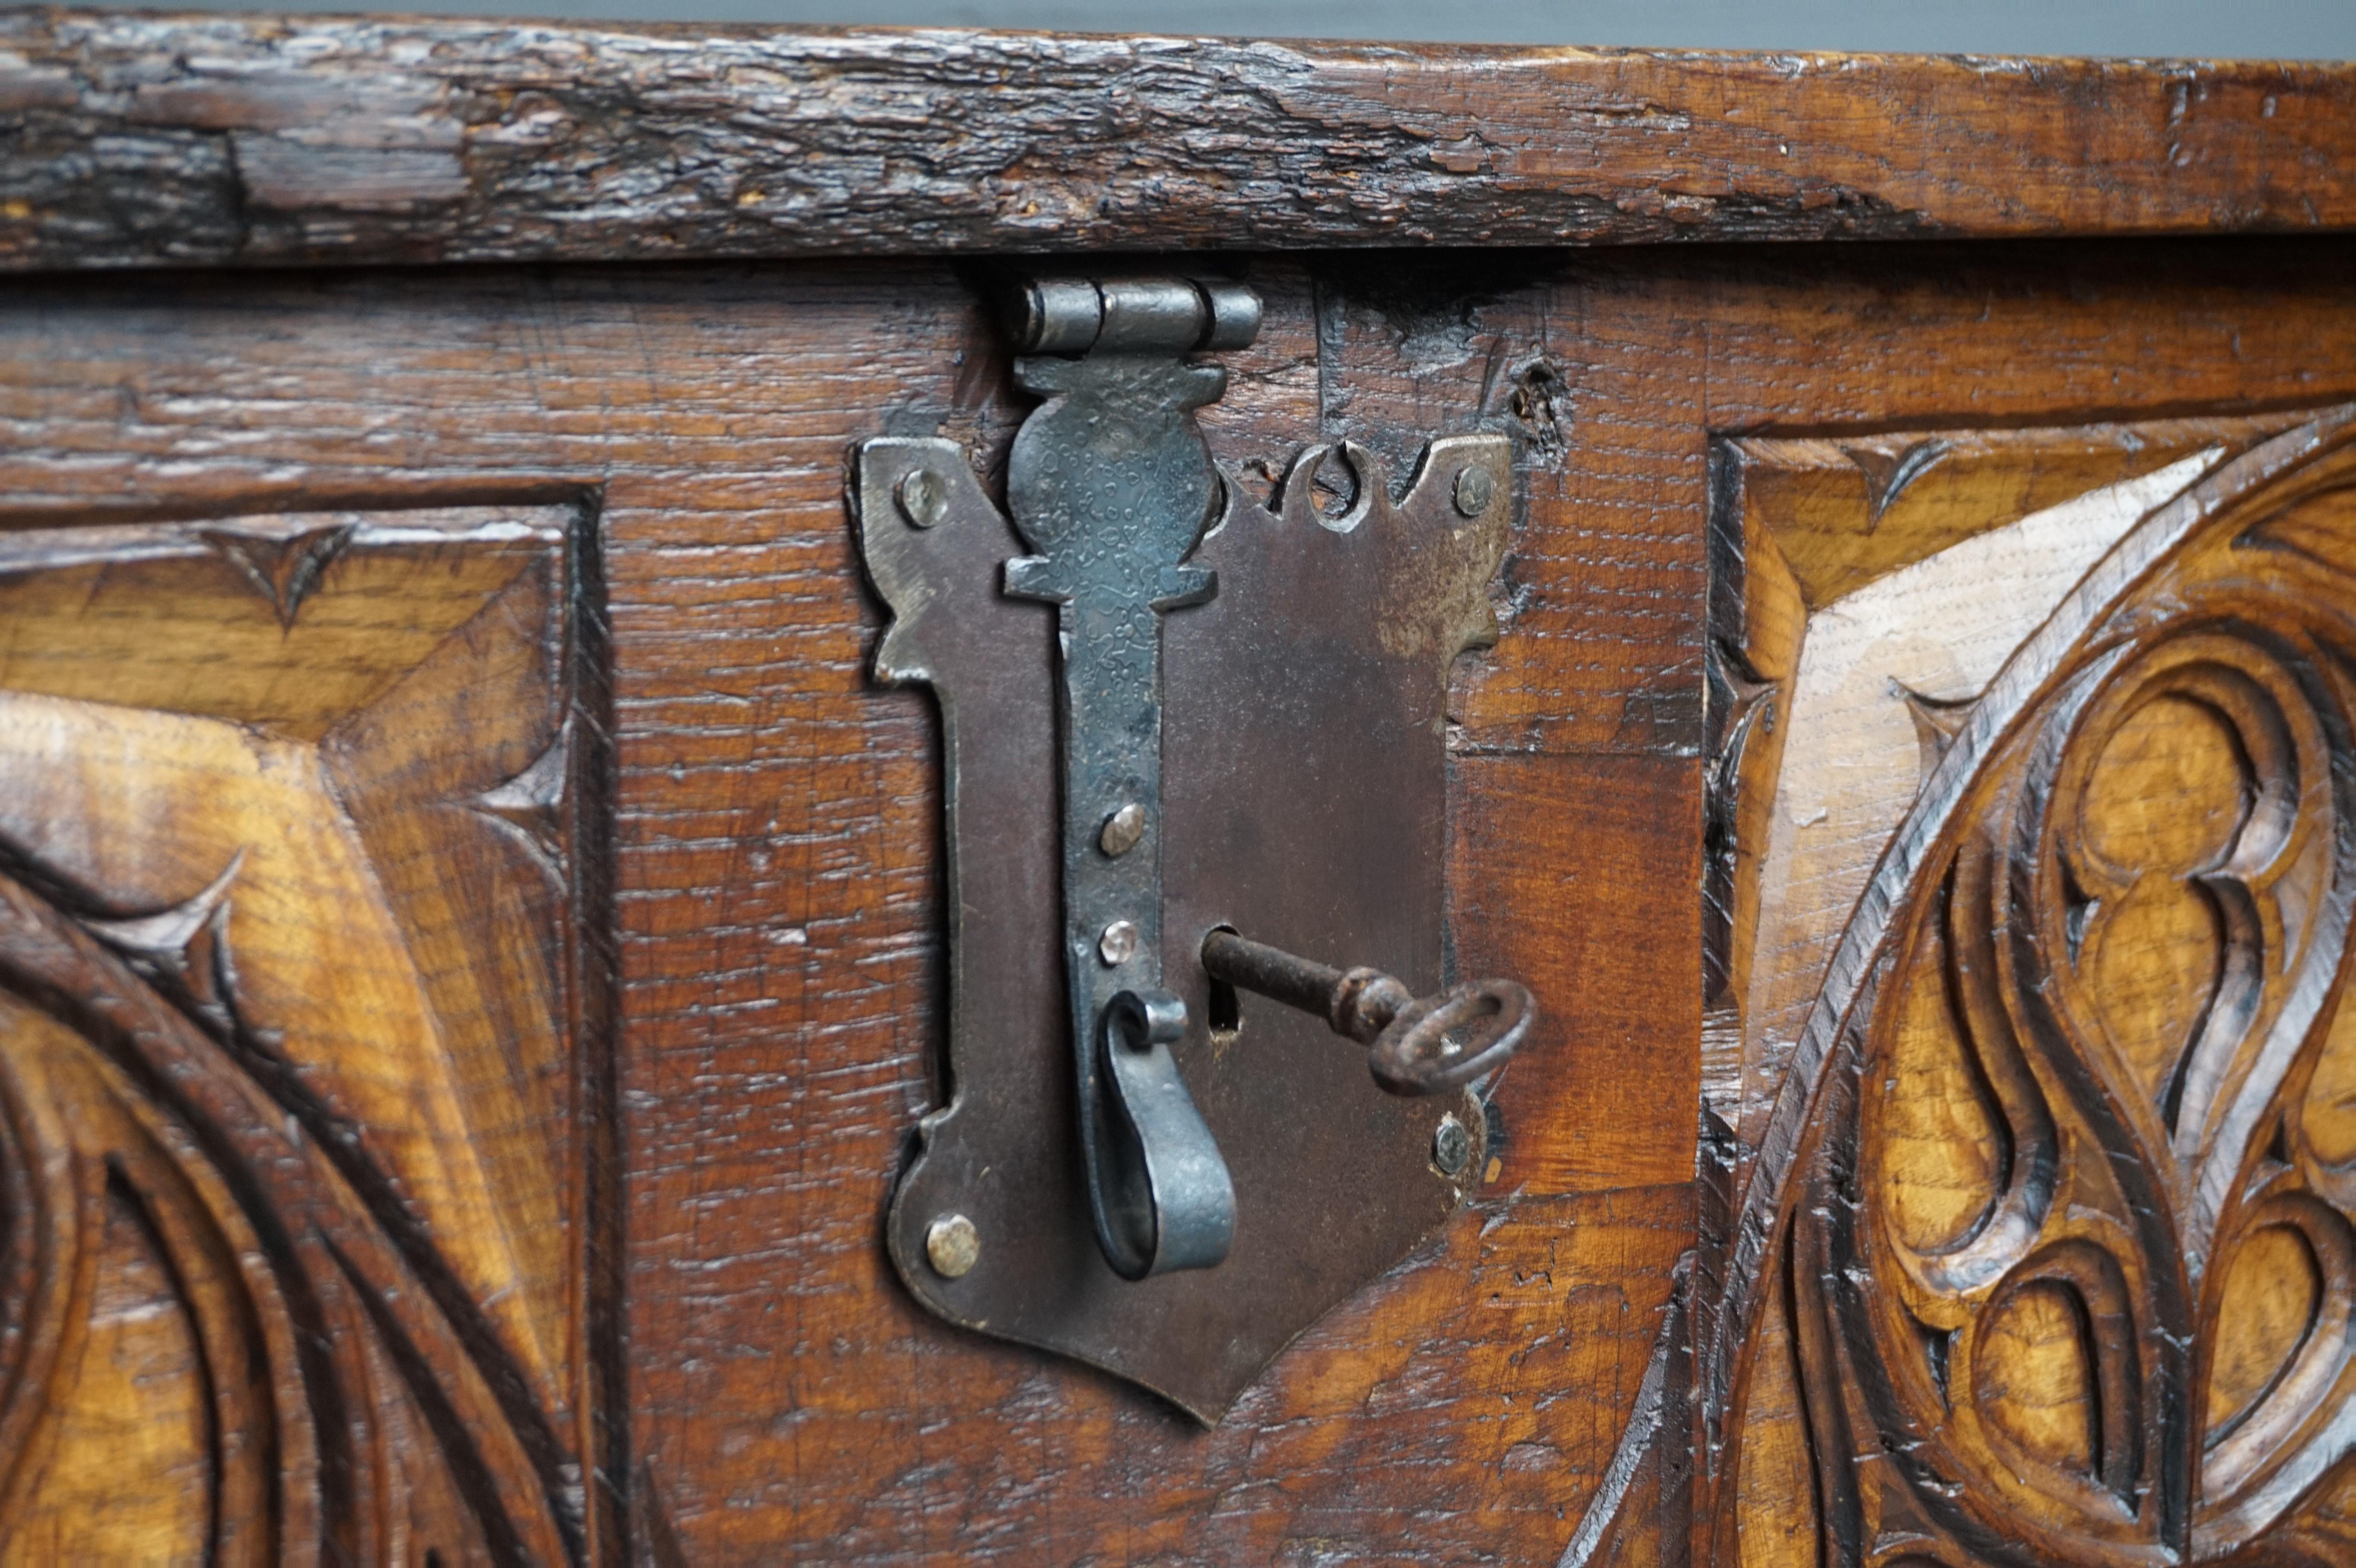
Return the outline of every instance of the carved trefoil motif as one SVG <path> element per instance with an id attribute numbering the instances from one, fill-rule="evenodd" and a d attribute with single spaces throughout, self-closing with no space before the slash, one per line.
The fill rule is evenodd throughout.
<path id="1" fill-rule="evenodd" d="M 1899 1564 L 2346 1562 L 2356 1549 L 2356 998 L 2347 997 L 2356 852 L 2356 409 L 2316 414 L 2018 431 L 1726 440 L 1717 452 L 1715 715 L 1708 1107 L 1728 1176 L 1728 1227 L 1697 1288 L 1697 1549 L 1719 1563 Z"/>
<path id="2" fill-rule="evenodd" d="M 605 1191 L 588 1137 L 601 1085 L 605 969 L 596 953 L 603 720 L 593 515 L 584 502 L 215 517 L 199 522 L 53 527 L 26 517 L 0 542 L 0 1547 L 24 1556 L 126 1561 L 582 1561 L 594 1548 L 594 1322 L 580 1291 Z"/>

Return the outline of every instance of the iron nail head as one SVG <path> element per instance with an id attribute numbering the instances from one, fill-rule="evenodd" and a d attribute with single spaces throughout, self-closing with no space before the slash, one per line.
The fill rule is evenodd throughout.
<path id="1" fill-rule="evenodd" d="M 1127 854 L 1141 841 L 1146 828 L 1146 815 L 1142 807 L 1134 801 L 1124 804 L 1107 817 L 1100 831 L 1098 846 L 1107 856 L 1117 858 Z"/>
<path id="2" fill-rule="evenodd" d="M 1438 1169 L 1450 1177 L 1459 1176 L 1469 1165 L 1472 1151 L 1472 1142 L 1469 1130 L 1453 1113 L 1442 1116 L 1433 1134 L 1433 1161 Z"/>
<path id="3" fill-rule="evenodd" d="M 911 470 L 901 479 L 896 493 L 901 512 L 913 526 L 928 530 L 945 518 L 948 503 L 947 484 L 928 468 L 919 467 Z"/>
<path id="4" fill-rule="evenodd" d="M 1452 499 L 1455 510 L 1466 519 L 1477 519 L 1488 510 L 1494 497 L 1494 480 L 1487 467 L 1477 464 L 1465 466 L 1458 471 L 1453 481 Z"/>
<path id="5" fill-rule="evenodd" d="M 1108 967 L 1118 967 L 1126 962 L 1136 953 L 1139 939 L 1138 928 L 1128 919 L 1116 920 L 1106 926 L 1100 935 L 1098 946 L 1100 958 Z"/>
<path id="6" fill-rule="evenodd" d="M 980 1247 L 978 1231 L 969 1219 L 959 1212 L 935 1218 L 926 1231 L 926 1253 L 931 1268 L 943 1278 L 955 1280 L 969 1273 L 979 1262 Z"/>

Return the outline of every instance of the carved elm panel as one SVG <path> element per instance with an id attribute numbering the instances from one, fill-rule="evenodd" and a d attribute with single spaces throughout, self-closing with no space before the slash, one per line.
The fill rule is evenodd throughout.
<path id="1" fill-rule="evenodd" d="M 584 1552 L 583 1460 L 594 1397 L 585 1273 L 599 1176 L 585 1134 L 603 1011 L 597 965 L 584 962 L 598 763 L 595 623 L 585 510 L 572 503 L 360 511 L 112 526 L 28 526 L 0 534 L 0 1552 L 12 1560 L 567 1561 Z"/>
<path id="2" fill-rule="evenodd" d="M 2270 419 L 1721 443 L 1719 494 L 1708 1107 L 1730 1176 L 1721 1290 L 1699 1301 L 1704 1462 L 1696 1528 L 1712 1560 L 1747 1564 L 2342 1563 L 2356 1547 L 2356 998 L 2347 998 L 2356 831 L 2356 409 Z"/>

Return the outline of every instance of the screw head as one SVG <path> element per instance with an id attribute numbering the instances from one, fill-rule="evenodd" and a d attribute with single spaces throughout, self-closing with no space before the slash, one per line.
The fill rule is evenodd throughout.
<path id="1" fill-rule="evenodd" d="M 978 1232 L 971 1220 L 959 1212 L 935 1218 L 926 1231 L 926 1252 L 929 1264 L 937 1274 L 948 1279 L 958 1279 L 973 1270 L 979 1260 L 980 1247 Z"/>
<path id="2" fill-rule="evenodd" d="M 1104 928 L 1098 941 L 1098 952 L 1103 962 L 1108 967 L 1118 967 L 1134 955 L 1139 942 L 1139 929 L 1132 922 L 1123 919 L 1114 921 Z"/>
<path id="3" fill-rule="evenodd" d="M 897 486 L 896 496 L 901 512 L 912 525 L 921 529 L 936 526 L 945 516 L 948 502 L 947 483 L 928 468 L 917 467 L 907 473 Z"/>
<path id="4" fill-rule="evenodd" d="M 1452 489 L 1452 499 L 1455 510 L 1466 519 L 1476 519 L 1487 510 L 1494 498 L 1495 487 L 1493 476 L 1485 467 L 1471 465 L 1460 469 L 1455 476 Z"/>
<path id="5" fill-rule="evenodd" d="M 1467 1127 L 1452 1113 L 1442 1117 L 1434 1133 L 1432 1146 L 1433 1164 L 1445 1175 L 1451 1177 L 1461 1176 L 1469 1164 L 1472 1152 L 1472 1138 Z"/>
<path id="6" fill-rule="evenodd" d="M 1102 825 L 1099 836 L 1099 847 L 1106 855 L 1116 858 L 1125 854 L 1141 842 L 1146 829 L 1146 815 L 1142 807 L 1135 802 L 1127 802 L 1108 815 Z"/>

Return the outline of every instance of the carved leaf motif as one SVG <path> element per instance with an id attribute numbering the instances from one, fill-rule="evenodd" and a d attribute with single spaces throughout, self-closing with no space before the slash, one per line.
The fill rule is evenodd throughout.
<path id="1" fill-rule="evenodd" d="M 305 601 L 317 586 L 327 568 L 349 541 L 354 529 L 348 522 L 289 533 L 216 529 L 198 530 L 198 536 L 237 568 L 249 584 L 270 603 L 283 628 L 291 628 Z"/>
<path id="2" fill-rule="evenodd" d="M 1869 530 L 1879 521 L 1901 494 L 1916 480 L 1944 458 L 1952 449 L 1948 441 L 1930 436 L 1896 448 L 1886 443 L 1853 443 L 1841 449 L 1864 474 L 1868 484 Z"/>
<path id="3" fill-rule="evenodd" d="M 526 844 L 551 875 L 559 874 L 564 861 L 562 806 L 570 768 L 570 732 L 567 728 L 521 772 L 494 787 L 476 794 L 466 802 L 477 813 L 503 824 Z"/>

